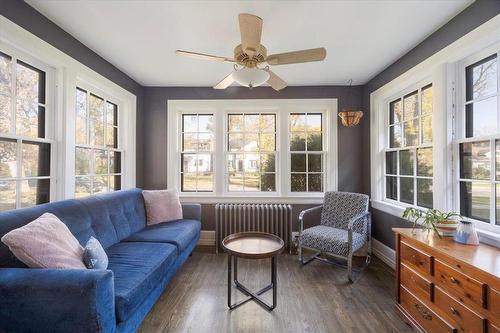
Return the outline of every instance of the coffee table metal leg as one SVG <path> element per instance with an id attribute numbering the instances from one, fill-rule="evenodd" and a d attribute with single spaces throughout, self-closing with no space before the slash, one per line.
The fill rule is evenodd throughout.
<path id="1" fill-rule="evenodd" d="M 227 300 L 228 304 L 227 302 L 229 308 L 232 309 L 231 296 L 232 287 L 231 276 L 232 257 L 232 256 L 228 254 L 228 288 L 227 293 L 228 291 Z"/>
<path id="2" fill-rule="evenodd" d="M 235 257 L 233 257 L 233 262 L 234 278 L 234 282 L 237 283 L 238 281 L 238 276 L 237 278 L 238 274 L 237 272 L 238 264 L 238 259 L 235 255 Z"/>
<path id="3" fill-rule="evenodd" d="M 273 304 L 271 308 L 272 309 L 274 309 L 276 307 L 277 299 L 277 256 L 273 256 L 272 258 L 271 269 L 272 270 L 271 275 L 271 280 L 273 291 Z"/>

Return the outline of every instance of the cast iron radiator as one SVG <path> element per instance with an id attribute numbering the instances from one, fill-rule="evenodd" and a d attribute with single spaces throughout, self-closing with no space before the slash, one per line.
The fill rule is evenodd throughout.
<path id="1" fill-rule="evenodd" d="M 292 234 L 292 207 L 288 204 L 216 204 L 215 208 L 216 220 L 216 248 L 217 254 L 221 249 L 221 243 L 224 237 L 237 232 L 254 231 L 267 232 L 278 236 L 283 239 L 286 248 L 291 252 Z"/>

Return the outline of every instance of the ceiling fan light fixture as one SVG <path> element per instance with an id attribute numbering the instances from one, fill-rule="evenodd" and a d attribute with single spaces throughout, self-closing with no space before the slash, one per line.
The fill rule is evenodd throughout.
<path id="1" fill-rule="evenodd" d="M 234 80 L 239 84 L 243 86 L 251 88 L 259 86 L 263 84 L 269 80 L 270 74 L 266 70 L 257 68 L 249 68 L 245 67 L 240 69 L 235 70 L 232 75 Z"/>

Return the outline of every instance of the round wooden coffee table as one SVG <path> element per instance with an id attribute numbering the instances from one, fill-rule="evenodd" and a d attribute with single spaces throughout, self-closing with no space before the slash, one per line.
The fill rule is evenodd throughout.
<path id="1" fill-rule="evenodd" d="M 268 233 L 260 232 L 241 232 L 227 236 L 222 242 L 222 247 L 228 254 L 228 305 L 231 310 L 236 308 L 252 300 L 256 302 L 270 312 L 276 307 L 277 295 L 277 256 L 284 250 L 284 241 L 279 237 Z M 237 257 L 249 259 L 258 259 L 271 258 L 271 284 L 258 291 L 253 292 L 239 282 L 237 276 Z M 232 271 L 234 275 L 233 280 L 235 287 L 249 297 L 237 303 L 232 304 L 231 297 L 232 284 L 231 279 Z M 273 290 L 273 301 L 272 306 L 268 304 L 258 296 L 271 289 Z M 234 271 L 233 268 L 233 260 L 234 262 Z"/>

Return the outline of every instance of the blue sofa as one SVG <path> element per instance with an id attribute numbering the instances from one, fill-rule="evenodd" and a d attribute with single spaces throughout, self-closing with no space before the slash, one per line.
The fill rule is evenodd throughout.
<path id="1" fill-rule="evenodd" d="M 4 244 L 0 242 L 0 332 L 132 332 L 136 330 L 181 265 L 186 261 L 198 242 L 200 233 L 201 207 L 194 204 L 183 204 L 183 220 L 146 226 L 146 216 L 143 197 L 140 189 L 132 189 L 75 200 L 67 200 L 0 213 L 0 237 L 12 230 L 30 222 L 46 212 L 52 212 L 64 222 L 83 246 L 92 235 L 98 239 L 105 249 L 109 258 L 108 270 L 80 269 L 30 269 L 14 257 Z"/>

